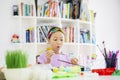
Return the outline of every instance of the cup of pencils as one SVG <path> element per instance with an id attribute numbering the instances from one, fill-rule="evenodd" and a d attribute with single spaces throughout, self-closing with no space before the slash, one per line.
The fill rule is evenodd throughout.
<path id="1" fill-rule="evenodd" d="M 116 68 L 117 66 L 117 60 L 119 52 L 119 50 L 115 51 L 109 51 L 109 53 L 105 56 L 106 68 Z"/>
<path id="2" fill-rule="evenodd" d="M 98 46 L 100 45 L 97 45 L 98 48 L 104 57 L 106 65 L 106 68 L 117 68 L 117 60 L 119 52 L 119 50 L 115 51 L 109 51 L 111 50 L 107 51 L 105 45 L 105 41 L 103 41 L 102 44 L 103 44 L 103 48 L 102 49 Z M 102 50 L 103 50 L 103 51 L 102 52 Z"/>
<path id="3" fill-rule="evenodd" d="M 116 68 L 117 66 L 117 58 L 111 57 L 113 58 L 105 58 L 106 68 Z"/>

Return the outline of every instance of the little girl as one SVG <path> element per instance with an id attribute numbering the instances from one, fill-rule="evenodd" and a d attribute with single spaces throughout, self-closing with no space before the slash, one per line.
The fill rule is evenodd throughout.
<path id="1" fill-rule="evenodd" d="M 48 43 L 50 48 L 48 50 L 47 49 L 45 53 L 41 54 L 39 58 L 38 57 L 38 62 L 41 64 L 51 64 L 51 66 L 56 67 L 65 66 L 63 67 L 70 66 L 73 64 L 75 64 L 73 65 L 78 64 L 78 60 L 75 58 L 70 59 L 70 57 L 68 55 L 61 51 L 62 45 L 63 47 L 64 39 L 64 32 L 61 28 L 57 27 L 53 27 L 49 30 L 48 34 L 47 39 L 48 37 Z"/>

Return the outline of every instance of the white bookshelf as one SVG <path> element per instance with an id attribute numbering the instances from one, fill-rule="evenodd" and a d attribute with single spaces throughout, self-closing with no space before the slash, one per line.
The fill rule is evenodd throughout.
<path id="1" fill-rule="evenodd" d="M 38 39 L 37 34 L 38 36 L 37 30 L 37 26 L 38 26 L 42 25 L 40 26 L 52 25 L 64 28 L 65 27 L 72 26 L 74 29 L 74 35 L 73 33 L 74 37 L 73 40 L 75 41 L 71 42 L 65 42 L 63 47 L 62 50 L 68 54 L 70 53 L 74 53 L 75 56 L 79 58 L 82 58 L 79 56 L 91 54 L 94 53 L 96 53 L 96 48 L 95 44 L 92 43 L 92 34 L 96 35 L 95 34 L 95 25 L 93 28 L 93 24 L 89 21 L 82 21 L 79 19 L 66 19 L 59 17 L 61 16 L 57 17 L 52 17 L 36 16 L 35 5 L 34 0 L 17 0 L 17 3 L 16 3 L 19 7 L 19 14 L 18 16 L 14 16 L 14 18 L 18 18 L 19 25 L 18 23 L 19 30 L 18 33 L 20 37 L 20 43 L 16 45 L 19 45 L 23 50 L 27 51 L 30 56 L 29 55 L 30 59 L 30 63 L 34 64 L 36 60 L 35 59 L 36 55 L 41 54 L 46 49 L 47 43 L 48 42 L 39 42 Z M 33 6 L 33 15 L 27 16 L 23 15 L 22 17 L 21 13 L 22 11 L 20 7 L 21 7 L 21 2 L 29 4 L 32 4 Z M 90 31 L 89 32 L 89 41 L 85 42 L 81 41 L 80 37 L 81 33 L 80 30 L 83 29 Z M 35 39 L 31 42 L 26 42 L 26 30 L 32 27 L 33 29 L 34 34 L 33 39 Z M 49 0 L 38 0 L 38 2 L 40 1 L 42 5 L 47 1 Z M 58 0 L 54 0 L 56 1 Z"/>

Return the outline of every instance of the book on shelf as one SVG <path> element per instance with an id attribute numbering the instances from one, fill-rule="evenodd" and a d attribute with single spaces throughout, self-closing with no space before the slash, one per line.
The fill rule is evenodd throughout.
<path id="1" fill-rule="evenodd" d="M 26 43 L 34 42 L 34 29 L 35 28 L 31 27 L 27 29 L 26 30 Z"/>
<path id="2" fill-rule="evenodd" d="M 61 1 L 60 0 L 59 5 L 60 17 L 63 18 L 63 1 Z"/>
<path id="3" fill-rule="evenodd" d="M 96 35 L 92 34 L 92 44 L 96 44 L 96 41 L 95 36 Z"/>
<path id="4" fill-rule="evenodd" d="M 88 29 L 82 28 L 80 30 L 80 43 L 89 43 L 90 41 L 90 31 Z"/>
<path id="5" fill-rule="evenodd" d="M 79 19 L 80 18 L 80 14 L 81 4 L 81 0 L 76 0 L 78 1 L 74 0 L 72 2 L 73 8 L 72 15 L 72 19 Z"/>
<path id="6" fill-rule="evenodd" d="M 71 24 L 70 26 L 67 26 L 63 27 L 63 29 L 65 33 L 65 42 L 74 42 L 74 28 Z"/>
<path id="7" fill-rule="evenodd" d="M 28 28 L 26 31 L 26 43 L 30 42 L 30 30 Z"/>
<path id="8" fill-rule="evenodd" d="M 96 12 L 94 10 L 90 10 L 90 19 L 92 23 L 94 23 L 96 15 Z"/>
<path id="9" fill-rule="evenodd" d="M 70 28 L 70 33 L 69 40 L 70 38 L 69 42 L 74 42 L 74 27 L 72 26 L 68 27 Z"/>
<path id="10" fill-rule="evenodd" d="M 86 0 L 81 0 L 81 4 L 80 15 L 80 20 L 85 21 L 90 21 L 90 13 L 88 7 L 88 1 Z"/>
<path id="11" fill-rule="evenodd" d="M 23 16 L 24 12 L 23 14 L 24 7 L 24 3 L 22 1 L 20 5 L 21 7 L 21 16 Z"/>
<path id="12" fill-rule="evenodd" d="M 38 26 L 37 27 L 37 42 L 47 42 L 47 37 L 49 29 L 53 26 L 47 25 L 40 25 Z"/>
<path id="13" fill-rule="evenodd" d="M 90 10 L 90 14 L 91 22 L 94 23 L 94 10 Z"/>
<path id="14" fill-rule="evenodd" d="M 44 38 L 41 40 L 45 40 L 42 42 L 47 42 L 47 38 L 46 35 L 42 29 L 40 25 L 39 30 L 40 34 L 42 37 L 40 38 Z"/>
<path id="15" fill-rule="evenodd" d="M 65 35 L 65 42 L 69 42 L 69 33 L 70 35 L 69 31 L 69 27 L 65 27 L 64 29 Z"/>
<path id="16" fill-rule="evenodd" d="M 66 1 L 61 1 L 59 2 L 59 6 L 61 17 L 62 18 L 64 18 L 71 19 L 69 18 L 74 19 L 79 19 L 80 17 L 80 12 L 81 4 L 81 0 L 76 0 L 78 1 L 74 0 L 69 1 L 71 0 L 64 0 Z"/>
<path id="17" fill-rule="evenodd" d="M 37 42 L 47 42 L 47 37 L 49 29 L 53 27 L 55 25 L 51 26 L 53 25 L 41 25 L 37 26 Z M 65 42 L 74 42 L 74 26 L 70 25 L 70 26 L 63 27 L 63 29 L 65 33 Z"/>
<path id="18" fill-rule="evenodd" d="M 38 0 L 35 0 L 35 4 L 36 16 L 38 16 L 38 12 L 39 8 L 38 10 L 39 7 L 37 6 L 38 4 Z"/>
<path id="19" fill-rule="evenodd" d="M 67 12 L 68 10 L 67 15 L 67 19 L 70 19 L 70 14 L 71 10 L 70 12 L 71 8 L 70 9 L 71 5 L 70 3 L 67 3 L 67 8 L 68 8 Z"/>
<path id="20" fill-rule="evenodd" d="M 38 42 L 46 42 L 46 39 L 40 28 L 38 28 Z"/>
<path id="21" fill-rule="evenodd" d="M 47 38 L 48 30 L 45 28 L 48 26 L 41 26 L 41 29 L 46 38 Z"/>
<path id="22" fill-rule="evenodd" d="M 34 16 L 34 5 L 32 3 L 28 3 L 22 2 L 20 3 L 21 9 L 21 16 Z"/>
<path id="23" fill-rule="evenodd" d="M 36 16 L 47 17 L 59 17 L 61 14 L 61 18 L 65 18 L 70 19 L 70 18 L 75 19 L 79 19 L 85 21 L 89 21 L 90 19 L 90 15 L 88 7 L 88 1 L 86 0 L 75 0 L 69 1 L 71 0 L 59 1 L 49 0 L 43 4 L 41 4 L 40 0 L 35 0 L 34 3 L 34 4 L 27 2 L 28 3 L 22 2 L 21 3 L 21 15 L 24 16 L 34 16 L 34 14 L 35 16 L 34 11 L 36 11 Z"/>
<path id="24" fill-rule="evenodd" d="M 46 3 L 42 4 L 40 4 L 40 1 L 38 1 L 37 6 L 37 16 L 46 17 L 59 17 L 59 9 L 58 2 L 53 0 L 48 0 Z"/>
<path id="25" fill-rule="evenodd" d="M 21 15 L 24 16 L 35 16 L 33 15 L 44 17 L 60 17 L 61 15 L 61 18 L 74 19 L 79 19 L 84 21 L 88 21 L 92 20 L 92 23 L 94 19 L 93 18 L 94 17 L 91 17 L 92 19 L 90 19 L 90 15 L 91 16 L 93 16 L 93 12 L 91 11 L 89 11 L 88 6 L 88 1 L 86 0 L 61 0 L 57 1 L 53 0 L 48 0 L 47 2 L 43 3 L 42 4 L 40 0 L 35 0 L 33 4 L 32 0 L 31 2 L 21 2 L 20 5 Z"/>

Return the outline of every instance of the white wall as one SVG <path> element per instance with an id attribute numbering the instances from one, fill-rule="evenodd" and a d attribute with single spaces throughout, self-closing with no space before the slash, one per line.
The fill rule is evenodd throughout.
<path id="1" fill-rule="evenodd" d="M 120 15 L 119 17 L 120 11 L 120 0 L 89 0 L 92 1 L 91 4 L 91 8 L 93 8 L 96 12 L 97 13 L 95 21 L 96 33 L 96 43 L 100 45 L 101 43 L 102 45 L 102 41 L 105 41 L 106 46 L 107 50 L 120 50 L 120 42 L 119 44 L 120 38 L 119 36 L 120 32 Z M 98 49 L 97 48 L 98 59 L 99 62 L 96 63 L 96 65 L 100 65 L 96 67 L 105 67 L 103 66 L 104 62 L 103 64 L 104 60 L 103 57 Z"/>
<path id="2" fill-rule="evenodd" d="M 119 35 L 120 33 L 119 29 L 120 31 L 120 21 L 119 23 L 120 19 L 120 15 L 119 17 L 120 11 L 120 7 L 119 3 L 120 5 L 120 0 L 96 0 L 95 5 L 94 7 L 97 13 L 96 22 L 96 34 L 97 42 L 100 43 L 101 43 L 101 41 L 105 40 L 106 42 L 106 46 L 110 49 L 114 49 L 112 50 L 116 49 L 120 49 L 120 45 L 119 43 L 120 39 Z"/>
<path id="3" fill-rule="evenodd" d="M 97 14 L 95 22 L 96 30 L 96 39 L 98 44 L 102 44 L 100 43 L 104 40 L 106 43 L 106 47 L 109 49 L 114 49 L 112 50 L 120 49 L 120 45 L 119 43 L 120 39 L 119 35 L 120 33 L 119 29 L 120 31 L 119 25 L 120 27 L 120 15 L 119 17 L 120 11 L 120 0 L 90 0 L 92 5 L 91 4 L 91 8 L 94 8 Z M 11 17 L 12 17 L 12 13 L 11 8 L 12 0 L 2 0 L 0 3 L 0 29 L 1 27 L 0 32 L 0 65 L 4 65 L 4 55 L 6 50 L 9 46 L 9 43 L 11 35 L 14 33 L 14 29 L 17 29 L 12 25 L 14 25 L 13 20 Z M 98 54 L 100 54 L 99 52 L 98 50 Z"/>
<path id="4" fill-rule="evenodd" d="M 11 0 L 1 0 L 0 5 L 0 65 L 3 65 L 4 63 L 4 54 L 8 46 L 9 42 L 9 37 L 11 33 L 13 30 L 12 24 L 14 24 L 10 21 L 12 21 L 11 18 L 10 14 L 11 15 L 10 11 L 11 13 L 10 9 L 11 11 L 11 6 L 10 8 L 11 4 Z"/>
<path id="5" fill-rule="evenodd" d="M 119 3 L 120 5 L 120 0 L 90 0 L 91 2 L 91 8 L 95 10 L 97 14 L 95 22 L 96 30 L 96 34 L 97 42 L 98 44 L 102 42 L 104 40 L 106 42 L 106 46 L 110 49 L 120 49 L 120 47 L 119 43 L 120 37 L 118 37 L 120 26 L 119 28 L 120 22 L 119 23 L 120 19 L 120 15 L 119 17 L 120 12 L 120 8 L 118 7 L 120 7 Z"/>

